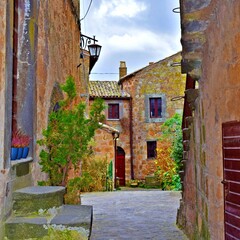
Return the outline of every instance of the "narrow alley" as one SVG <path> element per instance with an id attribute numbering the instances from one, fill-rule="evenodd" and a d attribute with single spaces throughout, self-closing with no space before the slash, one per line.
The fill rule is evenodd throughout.
<path id="1" fill-rule="evenodd" d="M 177 209 L 179 205 L 180 192 L 174 192 L 154 190 L 138 191 L 128 191 L 120 190 L 122 191 L 110 192 L 102 192 L 86 193 L 82 194 L 82 204 L 89 205 L 93 205 L 93 223 L 91 240 L 143 240 L 147 239 L 152 240 L 185 240 L 187 239 L 183 233 L 177 227 L 175 223 L 176 219 Z"/>

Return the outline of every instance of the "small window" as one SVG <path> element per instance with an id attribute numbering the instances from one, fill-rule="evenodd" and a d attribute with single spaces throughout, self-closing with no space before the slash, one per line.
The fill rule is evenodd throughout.
<path id="1" fill-rule="evenodd" d="M 108 119 L 119 119 L 119 104 L 108 104 Z"/>
<path id="2" fill-rule="evenodd" d="M 157 142 L 155 141 L 148 141 L 147 144 L 147 157 L 148 159 L 152 158 L 156 158 L 156 152 Z"/>
<path id="3" fill-rule="evenodd" d="M 150 112 L 150 118 L 162 118 L 162 98 L 149 98 Z"/>

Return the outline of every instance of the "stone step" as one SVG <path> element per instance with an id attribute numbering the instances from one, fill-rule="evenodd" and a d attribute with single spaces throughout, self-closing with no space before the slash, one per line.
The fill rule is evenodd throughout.
<path id="1" fill-rule="evenodd" d="M 40 209 L 45 210 L 56 207 L 59 207 L 63 205 L 63 197 L 65 193 L 65 189 L 64 187 L 52 186 L 37 186 L 33 187 L 29 187 L 23 188 L 14 192 L 13 195 L 13 211 L 15 215 L 20 216 L 25 216 L 30 215 L 33 213 L 37 213 Z"/>
<path id="2" fill-rule="evenodd" d="M 57 229 L 64 229 L 69 228 L 67 229 L 77 230 L 81 235 L 81 239 L 89 239 L 91 234 L 92 222 L 93 210 L 92 206 L 80 205 L 63 205 L 58 211 L 55 216 L 50 217 L 43 216 L 45 217 L 33 215 L 26 217 L 19 217 L 14 216 L 8 219 L 5 225 L 5 235 L 8 240 L 20 240 L 32 238 L 41 238 L 47 235 L 48 231 L 46 226 L 51 226 Z"/>

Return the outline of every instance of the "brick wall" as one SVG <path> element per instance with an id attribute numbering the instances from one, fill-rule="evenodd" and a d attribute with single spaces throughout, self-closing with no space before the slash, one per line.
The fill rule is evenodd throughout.
<path id="1" fill-rule="evenodd" d="M 239 14 L 240 2 L 227 0 L 223 3 L 217 0 L 199 1 L 181 0 L 181 7 L 182 34 L 183 56 L 183 63 L 182 68 L 184 72 L 189 74 L 192 78 L 198 81 L 199 96 L 195 103 L 194 120 L 191 126 L 191 135 L 189 156 L 187 162 L 184 183 L 184 192 L 178 219 L 180 224 L 191 239 L 224 239 L 224 195 L 222 183 L 223 175 L 222 136 L 222 123 L 232 121 L 239 120 L 239 106 L 240 78 L 239 74 L 240 62 L 240 33 L 239 29 L 240 19 Z"/>

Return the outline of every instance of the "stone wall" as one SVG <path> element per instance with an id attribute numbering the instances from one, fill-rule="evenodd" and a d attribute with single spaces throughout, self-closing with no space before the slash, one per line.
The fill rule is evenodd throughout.
<path id="1" fill-rule="evenodd" d="M 31 185 L 45 177 L 41 174 L 38 162 L 39 149 L 36 145 L 36 140 L 41 137 L 42 128 L 46 127 L 48 120 L 48 116 L 50 109 L 53 105 L 51 101 L 55 101 L 58 96 L 63 96 L 56 90 L 56 85 L 63 83 L 68 75 L 72 75 L 76 79 L 79 95 L 83 91 L 81 81 L 88 80 L 88 58 L 86 58 L 84 70 L 82 65 L 78 66 L 80 62 L 80 50 L 79 7 L 78 1 L 64 0 L 60 0 L 57 5 L 54 1 L 47 0 L 45 1 L 23 0 L 18 0 L 18 16 L 19 20 L 18 31 L 17 78 L 17 114 L 18 126 L 32 136 L 32 149 L 30 157 L 33 159 L 33 163 L 29 162 L 20 164 L 10 161 L 10 157 L 12 124 L 12 103 L 13 61 L 13 46 L 14 0 L 2 0 L 0 3 L 0 111 L 1 118 L 0 125 L 0 231 L 0 240 L 3 236 L 3 221 L 10 214 L 12 203 L 12 192 L 17 189 Z M 86 79 L 81 78 L 80 74 L 85 75 L 82 70 L 86 71 Z"/>
<path id="2" fill-rule="evenodd" d="M 184 230 L 191 239 L 224 239 L 224 195 L 222 183 L 223 177 L 222 133 L 222 123 L 237 120 L 239 121 L 240 115 L 239 107 L 240 77 L 239 73 L 240 65 L 240 33 L 239 29 L 240 19 L 239 12 L 240 6 L 240 2 L 227 0 L 223 2 L 215 0 L 201 1 L 181 0 L 181 12 L 183 56 L 182 68 L 183 72 L 188 73 L 193 79 L 198 80 L 199 96 L 195 102 L 194 120 L 191 126 L 191 132 L 190 149 L 188 156 L 184 181 L 184 191 L 178 221 Z"/>
<path id="3" fill-rule="evenodd" d="M 129 99 L 117 99 L 117 98 L 113 100 L 105 100 L 105 104 L 112 103 L 119 103 L 120 109 L 120 119 L 112 120 L 107 119 L 108 113 L 106 108 L 105 113 L 106 119 L 104 123 L 109 126 L 110 126 L 118 130 L 120 134 L 119 138 L 116 143 L 117 147 L 121 147 L 125 152 L 125 177 L 127 181 L 131 179 L 131 166 L 130 137 L 130 110 Z M 96 140 L 94 151 L 97 155 L 107 156 L 109 162 L 114 160 L 114 143 L 112 134 L 107 132 L 101 129 L 96 132 L 95 140 Z"/>
<path id="4" fill-rule="evenodd" d="M 152 140 L 158 140 L 161 135 L 161 126 L 166 119 L 173 116 L 177 112 L 182 112 L 183 104 L 183 100 L 175 101 L 171 101 L 172 98 L 178 96 L 183 96 L 184 94 L 185 81 L 186 77 L 182 75 L 180 67 L 172 67 L 171 64 L 181 61 L 181 54 L 179 53 L 158 62 L 153 63 L 141 70 L 135 72 L 120 80 L 124 90 L 130 94 L 132 98 L 132 110 L 133 114 L 132 118 L 133 144 L 133 152 L 134 174 L 134 179 L 144 179 L 147 173 L 146 173 L 145 169 L 152 165 L 154 161 L 153 159 L 147 159 L 147 141 Z M 153 121 L 148 118 L 148 101 L 149 97 L 156 97 L 158 96 L 163 98 L 163 118 L 157 121 Z"/>
<path id="5" fill-rule="evenodd" d="M 79 99 L 80 101 L 80 95 L 83 91 L 82 86 L 82 82 L 88 82 L 88 66 L 86 61 L 85 71 L 87 72 L 85 79 L 80 78 L 81 74 L 83 77 L 83 68 L 82 59 L 80 59 L 80 34 L 78 21 L 72 10 L 73 5 L 72 5 L 71 1 L 59 1 L 57 5 L 52 1 L 48 1 L 40 1 L 39 4 L 38 29 L 38 41 L 37 45 L 38 53 L 37 58 L 36 81 L 37 90 L 36 99 L 37 108 L 36 109 L 36 138 L 39 139 L 41 137 L 42 129 L 46 127 L 48 120 L 48 113 L 54 109 L 49 109 L 58 101 L 53 96 L 54 92 L 53 90 L 56 85 L 64 83 L 67 77 L 71 75 L 75 78 Z M 35 181 L 42 177 L 38 166 L 36 163 L 35 174 Z M 39 150 L 37 146 L 36 159 L 38 159 Z M 54 99 L 55 103 L 51 103 L 51 99 Z"/>

